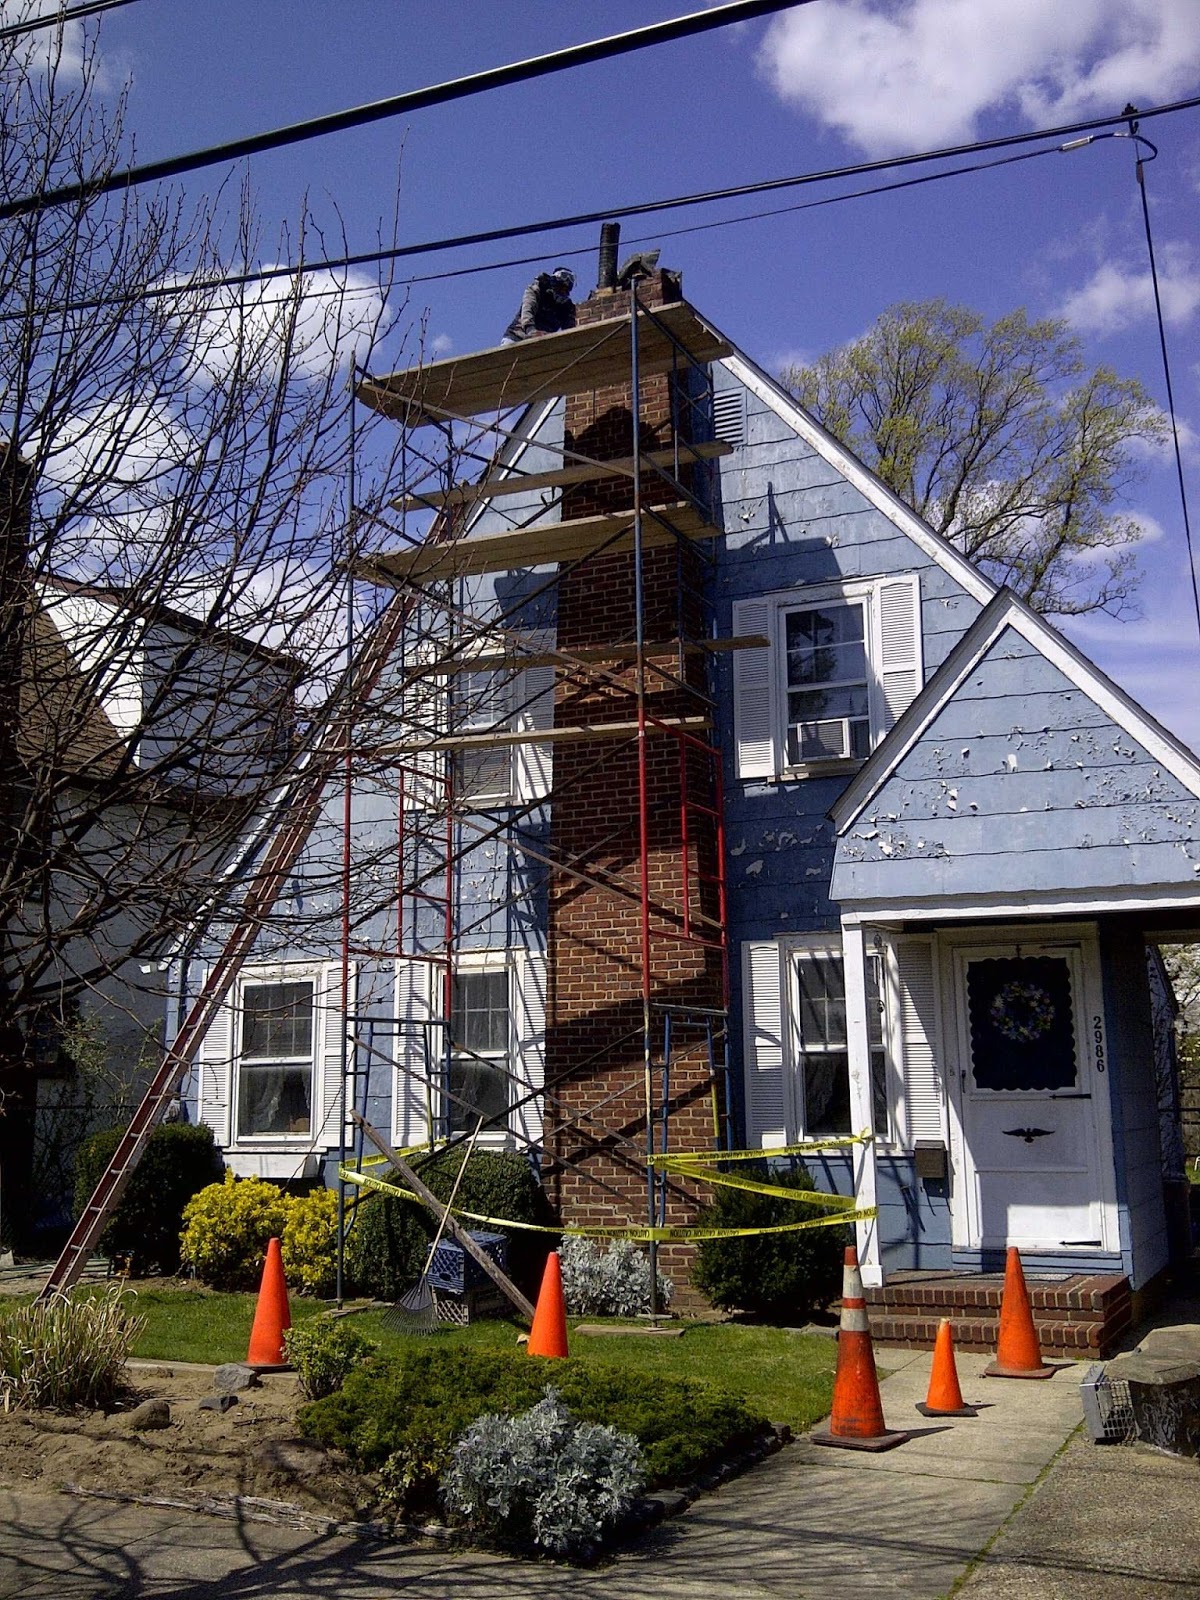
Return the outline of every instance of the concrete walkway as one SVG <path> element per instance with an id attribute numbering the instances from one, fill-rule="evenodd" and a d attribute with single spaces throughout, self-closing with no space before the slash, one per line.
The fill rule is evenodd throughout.
<path id="1" fill-rule="evenodd" d="M 341 1600 L 376 1600 L 384 1593 L 426 1600 L 544 1596 L 567 1600 L 685 1600 L 735 1593 L 741 1598 L 942 1600 L 1023 1500 L 1080 1422 L 1079 1366 L 1066 1366 L 1047 1382 L 981 1380 L 983 1358 L 963 1355 L 958 1362 L 965 1395 L 985 1403 L 977 1418 L 938 1425 L 919 1416 L 913 1406 L 924 1397 L 930 1362 L 928 1354 L 885 1353 L 884 1405 L 889 1425 L 910 1428 L 912 1441 L 885 1455 L 869 1455 L 796 1444 L 695 1505 L 606 1568 L 586 1573 L 490 1556 L 311 1535 L 259 1524 L 44 1495 L 0 1494 L 0 1595 L 8 1600 L 98 1600 L 114 1596 L 182 1600 L 339 1596 Z"/>

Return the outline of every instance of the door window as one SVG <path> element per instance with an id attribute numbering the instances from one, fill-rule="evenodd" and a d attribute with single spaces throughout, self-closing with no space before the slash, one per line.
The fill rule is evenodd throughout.
<path id="1" fill-rule="evenodd" d="M 1077 1083 L 1077 1059 L 1069 961 L 1060 956 L 1019 956 L 971 961 L 967 971 L 968 1012 L 974 1087 L 994 1091 L 1051 1091 L 1072 1089 Z"/>

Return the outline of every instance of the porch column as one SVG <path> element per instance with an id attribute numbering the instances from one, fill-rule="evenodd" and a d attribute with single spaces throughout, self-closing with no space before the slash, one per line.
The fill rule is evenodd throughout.
<path id="1" fill-rule="evenodd" d="M 874 1132 L 864 933 L 860 925 L 842 923 L 851 1127 L 854 1133 Z M 877 1219 L 856 1222 L 856 1238 L 863 1283 L 870 1288 L 883 1284 Z M 853 1148 L 854 1193 L 858 1207 L 875 1207 L 877 1191 L 874 1138 Z"/>

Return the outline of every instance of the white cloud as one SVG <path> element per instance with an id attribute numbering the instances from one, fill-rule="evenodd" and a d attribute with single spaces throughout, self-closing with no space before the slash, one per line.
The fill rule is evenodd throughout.
<path id="1" fill-rule="evenodd" d="M 186 428 L 161 403 L 133 401 L 113 402 L 98 405 L 65 420 L 50 439 L 46 439 L 41 466 L 42 480 L 64 494 L 75 492 L 90 500 L 133 489 L 166 468 L 173 468 L 186 457 L 195 444 Z"/>
<path id="2" fill-rule="evenodd" d="M 431 340 L 429 348 L 432 355 L 435 359 L 440 359 L 449 354 L 455 345 L 452 337 L 445 333 L 440 333 Z"/>
<path id="3" fill-rule="evenodd" d="M 1103 335 L 1122 331 L 1134 323 L 1148 319 L 1154 315 L 1153 284 L 1148 270 L 1131 269 L 1108 261 L 1100 265 L 1085 284 L 1068 294 L 1058 309 L 1074 328 Z M 1200 308 L 1200 275 L 1183 245 L 1168 245 L 1161 252 L 1159 287 L 1164 319 L 1171 326 L 1179 326 L 1190 320 Z"/>
<path id="4" fill-rule="evenodd" d="M 295 277 L 282 277 L 244 285 L 198 289 L 181 297 L 175 319 L 182 327 L 195 381 L 220 381 L 239 370 L 253 380 L 276 381 L 285 355 L 294 374 L 318 381 L 364 357 L 392 319 L 377 282 L 354 272 L 318 271 L 304 274 L 297 303 Z"/>
<path id="5" fill-rule="evenodd" d="M 31 75 L 49 70 L 69 83 L 82 82 L 89 57 L 83 26 L 80 22 L 66 22 L 60 27 L 53 25 L 38 28 L 5 42 L 3 47 L 6 57 L 24 74 Z M 59 0 L 0 0 L 0 27 L 9 27 L 44 17 L 56 17 L 60 10 Z M 94 79 L 101 79 L 100 65 L 93 50 L 91 57 L 91 71 Z"/>
<path id="6" fill-rule="evenodd" d="M 870 155 L 961 142 L 976 136 L 980 115 L 991 108 L 1015 112 L 1031 126 L 1118 110 L 1128 101 L 1147 103 L 1172 97 L 1192 87 L 1200 64 L 1200 39 L 1195 0 L 975 0 L 823 0 L 781 16 L 768 31 L 760 55 L 760 69 L 778 93 Z"/>

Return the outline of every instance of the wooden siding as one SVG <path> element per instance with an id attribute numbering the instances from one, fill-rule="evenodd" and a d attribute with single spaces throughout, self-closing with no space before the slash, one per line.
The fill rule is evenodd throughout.
<path id="1" fill-rule="evenodd" d="M 838 844 L 833 891 L 842 902 L 915 897 L 971 897 L 994 892 L 1086 890 L 1192 881 L 1200 866 L 1200 804 L 1087 696 L 1012 629 L 1005 629 Z"/>

